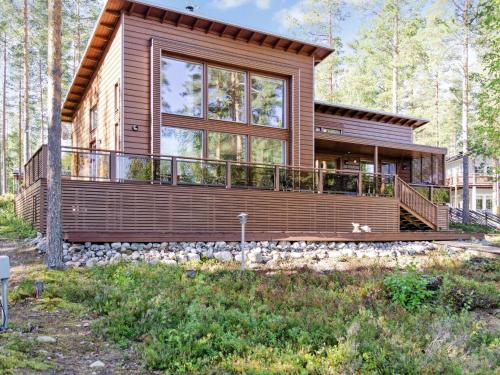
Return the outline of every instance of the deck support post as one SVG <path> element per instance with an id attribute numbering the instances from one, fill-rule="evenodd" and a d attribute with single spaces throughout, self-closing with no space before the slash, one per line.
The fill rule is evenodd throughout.
<path id="1" fill-rule="evenodd" d="M 172 157 L 171 162 L 172 163 L 171 168 L 171 172 L 172 176 L 171 181 L 173 186 L 176 186 L 177 184 L 177 159 L 176 157 Z"/>
<path id="2" fill-rule="evenodd" d="M 277 165 L 275 165 L 274 170 L 274 191 L 279 191 L 279 179 L 280 173 L 279 166 Z"/>
<path id="3" fill-rule="evenodd" d="M 226 189 L 230 189 L 232 184 L 231 178 L 232 176 L 232 165 L 231 161 L 226 161 Z"/>

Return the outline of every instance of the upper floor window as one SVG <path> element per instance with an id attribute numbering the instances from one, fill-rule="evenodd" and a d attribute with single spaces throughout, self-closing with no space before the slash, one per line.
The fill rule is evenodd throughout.
<path id="1" fill-rule="evenodd" d="M 285 85 L 285 81 L 281 79 L 252 75 L 251 86 L 252 123 L 258 125 L 264 125 L 279 128 L 284 128 Z"/>
<path id="2" fill-rule="evenodd" d="M 164 113 L 249 124 L 267 126 L 275 128 L 286 128 L 285 116 L 286 80 L 280 78 L 264 76 L 245 71 L 241 71 L 227 68 L 209 66 L 205 63 L 178 59 L 164 56 L 161 60 L 161 111 Z"/>
<path id="3" fill-rule="evenodd" d="M 163 57 L 161 63 L 161 110 L 165 113 L 199 117 L 203 117 L 203 64 Z"/>
<path id="4" fill-rule="evenodd" d="M 97 105 L 96 105 L 92 107 L 90 111 L 90 130 L 91 132 L 95 130 L 98 126 L 98 112 Z"/>
<path id="5" fill-rule="evenodd" d="M 246 123 L 246 73 L 238 71 L 231 70 L 213 67 L 208 67 L 208 118 L 222 120 L 239 122 Z"/>

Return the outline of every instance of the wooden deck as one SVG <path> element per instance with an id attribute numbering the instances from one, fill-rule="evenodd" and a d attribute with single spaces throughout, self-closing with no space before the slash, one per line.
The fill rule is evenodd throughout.
<path id="1" fill-rule="evenodd" d="M 139 242 L 190 241 L 239 241 L 240 229 L 237 214 L 243 211 L 249 213 L 247 240 L 368 241 L 459 240 L 482 236 L 448 231 L 399 232 L 399 204 L 396 198 L 369 197 L 291 192 L 282 192 L 242 189 L 227 189 L 196 186 L 177 186 L 148 184 L 62 180 L 62 197 L 63 235 L 66 240 L 76 242 L 86 241 L 103 242 L 122 241 Z M 34 224 L 37 229 L 44 233 L 46 206 L 46 179 L 40 179 L 16 197 L 16 209 L 19 214 Z M 373 233 L 351 233 L 353 222 L 371 226 Z"/>

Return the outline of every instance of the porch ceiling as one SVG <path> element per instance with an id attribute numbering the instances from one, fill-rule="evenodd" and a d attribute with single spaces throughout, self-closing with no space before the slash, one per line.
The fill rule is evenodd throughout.
<path id="1" fill-rule="evenodd" d="M 364 138 L 354 137 L 333 134 L 319 133 L 315 133 L 315 147 L 317 151 L 341 153 L 347 153 L 373 155 L 375 146 L 378 146 L 378 150 L 379 156 L 384 156 L 396 158 L 404 157 L 411 158 L 434 155 L 446 155 L 446 148 L 441 148 L 415 144 L 409 144 L 381 141 Z"/>

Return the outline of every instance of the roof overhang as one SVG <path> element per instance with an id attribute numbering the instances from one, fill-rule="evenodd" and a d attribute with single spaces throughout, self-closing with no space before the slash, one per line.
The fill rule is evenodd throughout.
<path id="1" fill-rule="evenodd" d="M 435 155 L 446 155 L 447 149 L 445 148 L 435 147 L 417 144 L 412 144 L 383 141 L 365 138 L 349 136 L 338 134 L 332 134 L 320 132 L 315 132 L 315 145 L 326 149 L 334 147 L 336 151 L 347 151 L 356 152 L 362 154 L 370 153 L 376 145 L 379 147 L 379 153 L 382 149 L 388 155 L 396 157 L 415 157 Z"/>
<path id="2" fill-rule="evenodd" d="M 431 120 L 409 116 L 386 112 L 351 106 L 342 104 L 330 103 L 319 101 L 315 101 L 315 111 L 321 113 L 366 120 L 392 124 L 408 126 L 414 129 L 426 124 Z"/>
<path id="3" fill-rule="evenodd" d="M 118 23 L 122 13 L 155 20 L 158 22 L 172 25 L 189 30 L 196 30 L 223 38 L 237 40 L 264 47 L 310 57 L 314 57 L 315 64 L 320 62 L 333 52 L 331 48 L 270 33 L 209 18 L 203 17 L 195 13 L 181 11 L 143 2 L 128 0 L 107 0 L 102 10 L 86 48 L 62 107 L 62 121 L 71 121 L 78 106 L 104 55 L 113 33 Z"/>

